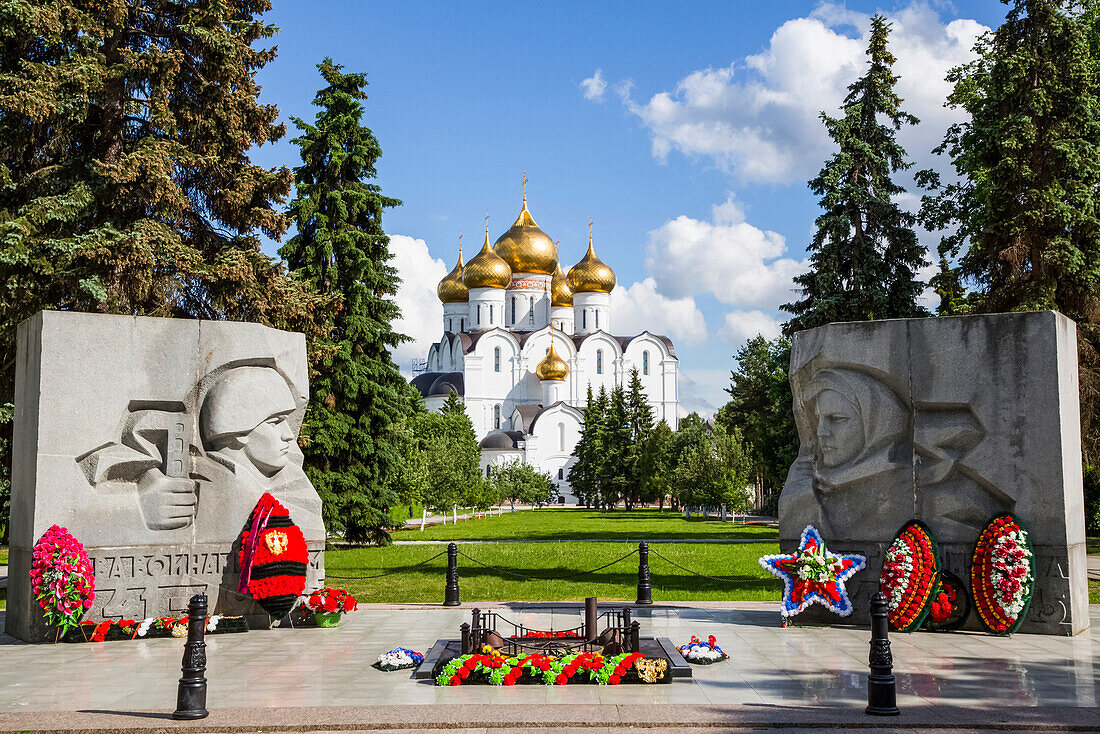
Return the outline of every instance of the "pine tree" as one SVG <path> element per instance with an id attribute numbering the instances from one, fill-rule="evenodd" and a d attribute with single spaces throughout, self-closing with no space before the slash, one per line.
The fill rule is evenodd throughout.
<path id="1" fill-rule="evenodd" d="M 670 458 L 669 456 L 673 434 L 668 424 L 662 419 L 647 436 L 642 447 L 638 470 L 639 492 L 639 501 L 645 503 L 658 502 L 663 510 L 665 498 L 671 493 Z"/>
<path id="2" fill-rule="evenodd" d="M 849 87 L 840 119 L 820 113 L 827 132 L 839 148 L 809 185 L 814 194 L 821 195 L 820 204 L 825 212 L 816 219 L 817 230 L 811 245 L 811 270 L 795 279 L 802 288 L 802 300 L 782 307 L 794 316 L 784 327 L 787 334 L 833 322 L 919 316 L 927 314 L 916 302 L 924 286 L 915 277 L 916 270 L 925 264 L 924 250 L 912 228 L 916 217 L 900 208 L 892 199 L 905 191 L 891 180 L 891 174 L 912 166 L 894 136 L 903 124 L 917 124 L 917 118 L 901 110 L 901 99 L 894 90 L 898 77 L 891 72 L 895 59 L 886 47 L 890 26 L 880 14 L 871 20 L 871 35 L 867 52 L 870 62 L 867 72 Z"/>
<path id="3" fill-rule="evenodd" d="M 446 414 L 461 414 L 469 418 L 465 410 L 465 406 L 461 398 L 452 390 L 444 403 L 440 408 L 440 412 Z"/>
<path id="4" fill-rule="evenodd" d="M 947 80 L 955 84 L 947 105 L 968 112 L 970 119 L 951 127 L 936 152 L 949 155 L 959 182 L 942 185 L 936 172 L 922 171 L 917 180 L 935 193 L 922 201 L 922 220 L 929 229 L 948 229 L 939 247 L 944 262 L 957 257 L 958 267 L 945 267 L 935 284 L 946 296 L 944 309 L 954 313 L 1056 309 L 1078 322 L 1083 441 L 1086 462 L 1100 460 L 1100 147 L 1100 6 L 1060 0 L 1015 0 L 1002 26 L 979 40 L 976 60 L 951 71 Z M 959 294 L 963 281 L 975 288 L 964 300 Z"/>
<path id="5" fill-rule="evenodd" d="M 383 210 L 401 203 L 383 195 L 374 180 L 381 149 L 372 132 L 362 125 L 365 75 L 344 72 L 327 57 L 318 67 L 328 86 L 318 91 L 313 104 L 320 108 L 314 124 L 291 118 L 303 134 L 292 142 L 300 147 L 303 164 L 295 170 L 296 197 L 289 206 L 297 226 L 297 234 L 279 251 L 297 277 L 313 286 L 318 292 L 338 297 L 341 308 L 322 322 L 323 333 L 314 347 L 325 355 L 311 383 L 312 398 L 302 431 L 309 439 L 304 448 L 307 474 L 325 502 L 325 520 L 354 542 L 388 543 L 388 508 L 398 501 L 393 489 L 400 479 L 400 455 L 392 430 L 403 414 L 405 383 L 389 353 L 406 339 L 391 328 L 400 311 L 392 300 L 399 282 L 381 221 Z"/>
<path id="6" fill-rule="evenodd" d="M 282 328 L 310 331 L 312 314 L 329 308 L 261 251 L 259 235 L 278 239 L 288 224 L 279 207 L 290 190 L 291 173 L 285 166 L 268 169 L 250 162 L 249 149 L 283 137 L 276 106 L 259 104 L 256 75 L 276 54 L 262 43 L 277 31 L 258 17 L 271 8 L 268 0 L 228 0 L 219 3 L 109 2 L 58 0 L 50 2 L 4 2 L 0 11 L 0 410 L 13 401 L 16 326 L 41 309 L 255 321 Z M 7 466 L 11 458 L 3 449 L 12 425 L 0 423 L 0 464 Z"/>

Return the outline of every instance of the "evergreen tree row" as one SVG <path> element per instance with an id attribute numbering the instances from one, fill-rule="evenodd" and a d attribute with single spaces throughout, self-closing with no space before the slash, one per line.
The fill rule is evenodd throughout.
<path id="1" fill-rule="evenodd" d="M 596 393 L 589 386 L 582 433 L 573 454 L 575 460 L 568 477 L 574 493 L 585 506 L 613 509 L 621 503 L 628 509 L 644 504 L 663 504 L 670 500 L 681 504 L 716 506 L 723 504 L 740 509 L 747 504 L 748 464 L 739 434 L 720 426 L 713 430 L 695 413 L 688 415 L 674 433 L 663 419 L 654 426 L 652 410 L 645 396 L 638 373 L 634 368 L 627 387 L 617 386 L 610 391 L 603 387 Z"/>

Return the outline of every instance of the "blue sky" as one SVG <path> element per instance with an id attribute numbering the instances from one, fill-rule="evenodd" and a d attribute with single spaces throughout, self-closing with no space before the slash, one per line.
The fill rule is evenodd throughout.
<path id="1" fill-rule="evenodd" d="M 831 151 L 816 112 L 836 113 L 847 85 L 862 72 L 868 18 L 879 10 L 895 23 L 891 43 L 905 107 L 923 120 L 900 136 L 919 168 L 947 164 L 929 153 L 958 114 L 942 108 L 945 70 L 968 58 L 976 34 L 1002 22 L 1006 7 L 1001 2 L 809 3 L 468 3 L 276 2 L 267 19 L 279 26 L 278 57 L 261 72 L 262 98 L 278 105 L 283 118 L 315 116 L 311 101 L 321 81 L 315 65 L 326 55 L 353 71 L 366 72 L 370 83 L 364 119 L 383 145 L 379 182 L 386 193 L 405 202 L 384 217 L 405 283 L 397 299 L 406 314 L 400 326 L 416 340 L 394 356 L 403 368 L 440 335 L 442 315 L 433 293 L 437 281 L 454 263 L 460 231 L 468 257 L 481 245 L 486 210 L 494 241 L 519 213 L 522 173 L 527 170 L 529 206 L 540 226 L 559 242 L 565 269 L 582 256 L 591 217 L 597 252 L 615 271 L 621 288 L 613 295 L 615 332 L 634 333 L 644 328 L 673 336 L 681 362 L 683 406 L 709 413 L 722 403 L 736 348 L 757 331 L 772 336 L 784 318 L 776 307 L 797 297 L 790 279 L 805 267 L 805 250 L 819 209 L 806 186 Z M 253 153 L 265 165 L 298 163 L 290 135 Z M 938 238 L 922 232 L 922 241 L 934 248 Z M 919 197 L 909 194 L 901 203 L 915 208 Z"/>

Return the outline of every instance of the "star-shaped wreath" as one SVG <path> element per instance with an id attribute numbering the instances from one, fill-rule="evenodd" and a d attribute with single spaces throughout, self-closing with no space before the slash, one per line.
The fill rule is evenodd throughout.
<path id="1" fill-rule="evenodd" d="M 816 528 L 811 525 L 805 528 L 802 534 L 799 548 L 795 553 L 764 556 L 758 560 L 763 568 L 783 580 L 784 586 L 782 616 L 789 617 L 796 615 L 816 601 L 842 617 L 852 614 L 853 607 L 844 583 L 866 565 L 866 557 L 857 554 L 839 555 L 830 553 Z"/>

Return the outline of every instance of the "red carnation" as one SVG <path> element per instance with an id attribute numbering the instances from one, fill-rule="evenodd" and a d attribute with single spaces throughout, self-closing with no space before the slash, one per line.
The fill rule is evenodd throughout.
<path id="1" fill-rule="evenodd" d="M 503 684 L 507 686 L 511 686 L 515 684 L 515 680 L 510 674 L 503 679 Z"/>
<path id="2" fill-rule="evenodd" d="M 564 674 L 559 674 L 555 680 L 555 685 L 564 685 L 567 683 L 568 679 Z"/>
<path id="3" fill-rule="evenodd" d="M 461 678 L 457 675 L 455 675 L 450 678 L 450 685 L 457 686 L 461 685 Z"/>
<path id="4" fill-rule="evenodd" d="M 610 685 L 618 685 L 620 682 L 620 677 L 618 674 L 614 674 L 609 677 L 609 681 L 608 681 Z"/>
<path id="5" fill-rule="evenodd" d="M 468 668 L 462 667 L 457 672 L 458 677 L 464 680 L 469 676 L 470 672 Z"/>

